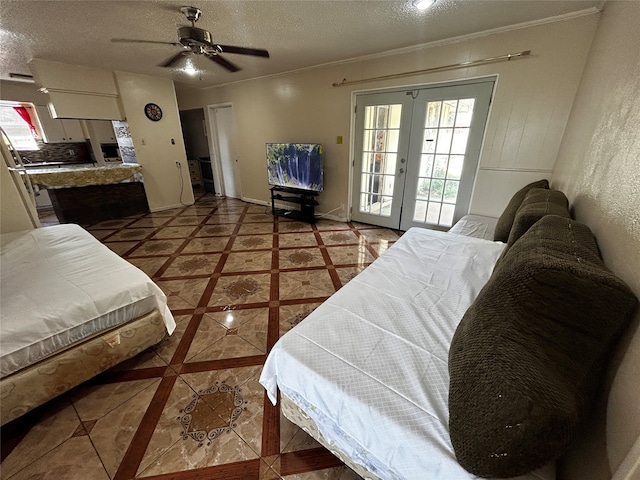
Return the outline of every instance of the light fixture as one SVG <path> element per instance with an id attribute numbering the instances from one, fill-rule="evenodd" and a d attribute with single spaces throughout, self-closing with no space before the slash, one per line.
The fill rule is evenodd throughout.
<path id="1" fill-rule="evenodd" d="M 185 67 L 181 70 L 185 73 L 193 76 L 197 74 L 198 72 L 191 60 L 192 59 L 188 59 L 186 62 Z"/>
<path id="2" fill-rule="evenodd" d="M 436 0 L 413 0 L 412 5 L 413 3 L 413 6 L 420 10 L 424 10 L 428 8 L 435 3 Z"/>

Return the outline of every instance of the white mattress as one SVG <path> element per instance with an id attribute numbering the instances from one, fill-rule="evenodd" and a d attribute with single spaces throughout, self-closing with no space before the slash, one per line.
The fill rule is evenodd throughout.
<path id="1" fill-rule="evenodd" d="M 175 329 L 175 322 L 167 306 L 166 297 L 145 273 L 121 258 L 76 224 L 66 224 L 1 235 L 0 267 L 1 280 L 0 309 L 0 376 L 4 377 L 38 361 L 76 342 L 145 314 L 157 308 L 162 315 L 169 333 Z"/>
<path id="2" fill-rule="evenodd" d="M 272 402 L 276 404 L 278 388 L 313 419 L 324 438 L 354 461 L 384 479 L 476 479 L 457 463 L 448 432 L 448 350 L 455 328 L 466 310 L 488 279 L 504 244 L 443 232 L 413 228 L 408 231 L 382 256 L 278 341 L 267 358 L 260 380 Z M 555 465 L 550 465 L 521 479 L 555 479 Z"/>
<path id="3" fill-rule="evenodd" d="M 481 216 L 479 215 L 469 214 L 462 217 L 449 231 L 449 233 L 474 237 L 483 239 L 493 241 L 494 237 L 495 227 L 498 219 L 493 217 Z"/>

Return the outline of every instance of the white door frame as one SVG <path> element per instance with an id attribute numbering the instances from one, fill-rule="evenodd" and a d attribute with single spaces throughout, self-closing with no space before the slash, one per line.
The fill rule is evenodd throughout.
<path id="1" fill-rule="evenodd" d="M 209 132 L 208 139 L 208 143 L 214 180 L 214 187 L 217 196 L 226 196 L 221 160 L 221 155 L 219 145 L 217 122 L 215 116 L 215 110 L 221 108 L 234 108 L 231 102 L 207 105 L 206 109 L 205 122 L 208 125 L 206 131 Z M 240 186 L 240 199 L 242 196 L 241 180 L 238 176 L 237 181 Z M 237 169 L 234 174 L 239 175 Z M 236 148 L 234 144 L 234 149 Z"/>
<path id="2" fill-rule="evenodd" d="M 492 80 L 494 81 L 494 90 L 492 96 L 492 101 L 498 84 L 499 79 L 499 75 L 495 74 L 429 83 L 415 84 L 360 90 L 355 90 L 351 92 L 350 142 L 349 155 L 350 162 L 348 180 L 348 190 L 347 209 L 346 216 L 348 221 L 352 221 L 353 199 L 354 178 L 355 172 L 354 168 L 356 151 L 355 139 L 357 126 L 355 113 L 357 97 L 364 94 L 387 93 L 416 89 L 433 88 L 462 85 L 469 83 L 474 83 Z M 474 183 L 471 192 L 471 199 L 475 190 L 475 182 L 480 166 L 482 154 L 482 149 L 487 132 L 487 128 L 491 112 L 491 107 L 490 107 L 482 139 L 482 144 L 478 159 L 474 176 Z"/>

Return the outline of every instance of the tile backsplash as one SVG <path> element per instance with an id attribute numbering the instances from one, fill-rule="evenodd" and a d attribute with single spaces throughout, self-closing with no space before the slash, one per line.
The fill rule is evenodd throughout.
<path id="1" fill-rule="evenodd" d="M 20 155 L 23 159 L 23 163 L 58 162 L 93 162 L 86 143 L 85 142 L 77 143 L 45 143 L 37 139 L 38 150 L 29 150 L 19 151 Z"/>

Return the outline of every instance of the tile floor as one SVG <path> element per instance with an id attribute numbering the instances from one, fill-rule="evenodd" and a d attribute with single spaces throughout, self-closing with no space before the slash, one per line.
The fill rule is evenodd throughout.
<path id="1" fill-rule="evenodd" d="M 86 228 L 104 244 L 146 272 L 164 290 L 177 323 L 176 333 L 156 346 L 2 428 L 2 479 L 224 479 L 349 480 L 360 478 L 271 405 L 258 381 L 266 354 L 280 336 L 304 319 L 309 313 L 385 251 L 398 237 L 400 232 L 359 224 L 320 220 L 314 225 L 273 217 L 268 208 L 198 192 L 195 206 L 100 223 Z M 44 224 L 56 223 L 45 214 Z"/>

